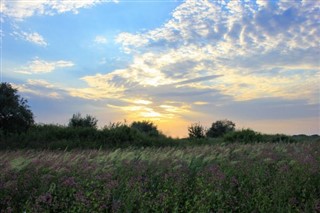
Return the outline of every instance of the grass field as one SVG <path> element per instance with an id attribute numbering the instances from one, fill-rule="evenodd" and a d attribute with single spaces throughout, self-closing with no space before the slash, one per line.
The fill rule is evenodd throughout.
<path id="1" fill-rule="evenodd" d="M 0 206 L 1 212 L 320 212 L 320 143 L 316 142 L 282 144 L 278 143 L 211 145 L 189 147 L 145 148 L 133 148 L 102 150 L 44 151 L 27 150 L 13 151 L 0 151 Z"/>

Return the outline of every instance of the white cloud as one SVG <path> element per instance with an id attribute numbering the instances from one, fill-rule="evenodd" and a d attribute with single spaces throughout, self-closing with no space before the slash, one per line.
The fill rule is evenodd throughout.
<path id="1" fill-rule="evenodd" d="M 38 58 L 35 58 L 35 59 L 29 62 L 28 62 L 26 66 L 19 68 L 21 69 L 16 70 L 17 73 L 28 74 L 34 74 L 49 73 L 57 69 L 70 67 L 74 66 L 74 63 L 70 61 L 58 60 L 60 61 L 48 61 L 42 60 Z"/>
<path id="2" fill-rule="evenodd" d="M 8 0 L 1 1 L 2 5 L 2 13 L 7 17 L 12 18 L 16 20 L 22 20 L 29 17 L 36 15 L 53 15 L 68 12 L 72 12 L 77 14 L 81 8 L 88 8 L 93 6 L 97 4 L 108 2 L 112 2 L 116 3 L 120 1 L 116 0 L 83 0 L 79 1 L 61 0 L 38 0 L 34 1 L 30 0 L 14 0 L 16 1 Z"/>
<path id="3" fill-rule="evenodd" d="M 319 2 L 311 5 L 305 2 L 279 1 L 276 6 L 265 1 L 250 2 L 245 4 L 235 1 L 226 2 L 220 1 L 198 1 L 188 0 L 175 9 L 172 15 L 172 19 L 159 28 L 138 34 L 120 33 L 116 41 L 123 44 L 123 48 L 127 53 L 136 52 L 136 59 L 126 72 L 131 74 L 130 81 L 136 81 L 138 75 L 140 80 L 139 84 L 146 86 L 151 86 L 175 83 L 180 80 L 189 82 L 189 86 L 196 88 L 210 88 L 219 90 L 223 94 L 232 96 L 237 100 L 244 100 L 258 98 L 262 96 L 269 96 L 289 98 L 305 98 L 314 103 L 314 96 L 305 96 L 305 90 L 295 91 L 294 95 L 289 92 L 299 85 L 308 90 L 309 94 L 313 94 L 317 87 L 308 85 L 315 85 L 315 80 L 312 76 L 308 76 L 302 67 L 313 67 L 307 71 L 314 74 L 320 71 L 318 62 L 320 30 L 315 26 L 319 17 L 318 11 L 320 7 Z M 187 79 L 204 78 L 215 74 L 224 76 L 214 81 L 191 82 Z M 272 69 L 281 68 L 284 72 L 272 74 Z M 250 87 L 241 86 L 243 82 L 250 83 Z M 153 81 L 146 77 L 151 76 L 154 72 Z M 288 74 L 293 68 L 295 75 Z M 285 69 L 291 63 L 292 69 Z M 268 76 L 260 73 L 269 72 Z"/>
<path id="4" fill-rule="evenodd" d="M 28 79 L 26 83 L 17 85 L 15 85 L 13 86 L 19 90 L 19 92 L 20 92 L 34 95 L 47 98 L 56 99 L 62 99 L 65 94 L 66 94 L 65 91 L 61 90 L 58 86 L 48 82 L 46 80 L 40 79 Z"/>
<path id="5" fill-rule="evenodd" d="M 134 35 L 129 33 L 123 32 L 125 33 L 121 33 L 116 37 L 115 41 L 116 43 L 120 43 L 123 45 L 123 49 L 125 53 L 130 53 L 135 50 L 133 49 L 128 47 L 134 46 L 135 47 L 140 47 L 148 43 L 148 39 L 143 37 L 139 35 Z"/>
<path id="6" fill-rule="evenodd" d="M 319 48 L 320 30 L 316 27 L 319 19 L 320 4 L 307 4 L 303 1 L 290 5 L 278 3 L 276 7 L 271 4 L 262 4 L 258 1 L 250 1 L 245 4 L 239 4 L 235 1 L 201 1 L 187 0 L 175 9 L 170 20 L 159 27 L 142 33 L 120 33 L 116 39 L 126 53 L 133 53 L 133 62 L 125 68 L 81 78 L 89 85 L 85 88 L 75 88 L 69 89 L 71 95 L 88 99 L 108 100 L 112 99 L 123 100 L 124 104 L 110 104 L 109 107 L 147 117 L 162 118 L 166 117 L 175 118 L 180 115 L 190 115 L 195 108 L 208 108 L 207 113 L 214 113 L 211 107 L 222 110 L 225 105 L 264 99 L 279 99 L 284 103 L 289 100 L 303 100 L 309 104 L 319 104 L 319 96 L 318 77 L 320 72 L 319 65 Z M 127 99 L 136 100 L 152 100 L 152 103 L 144 104 L 140 102 L 128 102 Z M 170 100 L 184 103 L 176 106 L 165 102 Z M 177 111 L 185 105 L 184 111 Z"/>
<path id="7" fill-rule="evenodd" d="M 17 31 L 17 30 L 13 32 L 12 35 L 16 37 L 27 41 L 35 44 L 40 46 L 44 46 L 44 47 L 48 45 L 48 44 L 42 36 L 38 33 L 37 32 L 29 33 L 22 31 Z"/>
<path id="8" fill-rule="evenodd" d="M 106 37 L 99 35 L 95 37 L 94 42 L 98 44 L 106 44 L 108 41 Z"/>

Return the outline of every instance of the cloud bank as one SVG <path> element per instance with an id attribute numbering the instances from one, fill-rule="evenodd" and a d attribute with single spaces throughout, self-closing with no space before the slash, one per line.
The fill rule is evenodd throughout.
<path id="1" fill-rule="evenodd" d="M 76 88 L 65 88 L 70 96 L 91 100 L 104 100 L 106 108 L 125 114 L 133 119 L 137 118 L 155 120 L 195 121 L 194 119 L 207 119 L 228 117 L 233 116 L 239 119 L 244 119 L 240 113 L 244 112 L 248 120 L 285 119 L 295 118 L 312 119 L 313 125 L 319 116 L 317 110 L 319 106 L 319 80 L 320 30 L 319 26 L 320 14 L 320 2 L 311 0 L 295 1 L 262 1 L 186 0 L 173 11 L 171 19 L 158 28 L 136 33 L 122 32 L 115 38 L 115 42 L 121 45 L 123 52 L 133 55 L 133 62 L 125 68 L 82 77 L 88 87 Z M 81 7 L 88 7 L 100 1 L 89 1 L 80 5 L 57 7 L 50 3 L 51 11 L 57 13 L 76 10 Z M 44 14 L 44 8 L 49 3 L 44 3 L 35 10 L 31 10 L 30 14 Z M 21 13 L 16 18 L 29 16 L 22 8 Z M 104 40 L 99 38 L 95 41 L 101 44 Z M 127 100 L 144 100 L 139 102 Z"/>
<path id="2" fill-rule="evenodd" d="M 238 1 L 203 1 L 186 1 L 176 8 L 172 15 L 172 19 L 159 28 L 136 34 L 124 33 L 119 34 L 115 41 L 122 44 L 123 50 L 134 55 L 134 59 L 131 65 L 125 69 L 83 78 L 89 84 L 103 79 L 108 83 L 104 84 L 105 90 L 108 90 L 108 85 L 116 85 L 123 88 L 123 92 L 139 87 L 151 87 L 174 84 L 176 88 L 187 86 L 196 90 L 206 89 L 217 90 L 222 95 L 230 96 L 235 100 L 248 100 L 265 97 L 275 97 L 287 99 L 304 98 L 313 103 L 317 101 L 317 80 L 314 76 L 319 76 L 319 43 L 320 31 L 317 25 L 319 18 L 320 3 L 313 1 L 274 1 L 270 3 L 263 1 L 252 1 L 245 3 Z M 213 75 L 221 76 L 213 79 L 205 77 Z M 188 82 L 183 85 L 178 82 Z M 193 79 L 202 79 L 194 82 Z"/>

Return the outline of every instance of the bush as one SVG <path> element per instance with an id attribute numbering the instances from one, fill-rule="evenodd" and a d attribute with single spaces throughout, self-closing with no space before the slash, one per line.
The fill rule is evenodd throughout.
<path id="1" fill-rule="evenodd" d="M 136 139 L 137 141 L 138 139 L 138 132 L 135 130 L 129 127 L 127 124 L 118 122 L 119 123 L 112 123 L 107 126 L 105 126 L 103 130 L 102 129 L 104 145 L 113 147 L 116 146 L 127 146 L 134 143 Z"/>
<path id="2" fill-rule="evenodd" d="M 8 83 L 1 83 L 0 86 L 0 129 L 6 134 L 10 132 L 17 132 L 19 133 L 25 131 L 29 128 L 34 124 L 34 120 L 32 111 L 30 110 L 26 100 L 20 97 L 17 93 L 17 89 L 12 88 L 12 86 Z"/>
<path id="3" fill-rule="evenodd" d="M 264 135 L 264 139 L 265 137 L 266 141 L 276 143 L 289 143 L 298 142 L 291 136 L 290 136 L 282 134 L 276 134 L 274 135 Z"/>
<path id="4" fill-rule="evenodd" d="M 136 121 L 131 124 L 131 128 L 138 130 L 140 132 L 145 134 L 149 136 L 156 137 L 160 135 L 159 131 L 154 123 L 150 121 Z"/>
<path id="5" fill-rule="evenodd" d="M 226 142 L 235 142 L 248 143 L 261 142 L 263 141 L 263 137 L 261 134 L 250 129 L 243 129 L 239 131 L 230 132 L 223 137 Z"/>
<path id="6" fill-rule="evenodd" d="M 219 137 L 220 137 L 226 134 L 226 133 L 233 132 L 235 129 L 235 123 L 231 122 L 233 121 L 225 120 L 219 120 L 215 122 L 211 126 L 206 133 L 207 138 L 208 137 L 214 137 L 212 138 Z"/>
<path id="7" fill-rule="evenodd" d="M 203 126 L 199 123 L 193 123 L 195 124 L 190 124 L 192 125 L 188 127 L 188 130 L 189 138 L 195 138 L 199 139 L 201 138 L 205 138 L 205 131 Z"/>
<path id="8" fill-rule="evenodd" d="M 97 124 L 98 120 L 94 117 L 89 115 L 85 115 L 87 116 L 83 118 L 80 113 L 76 113 L 78 114 L 73 114 L 73 115 L 69 122 L 68 126 L 71 127 L 82 127 L 97 128 Z"/>

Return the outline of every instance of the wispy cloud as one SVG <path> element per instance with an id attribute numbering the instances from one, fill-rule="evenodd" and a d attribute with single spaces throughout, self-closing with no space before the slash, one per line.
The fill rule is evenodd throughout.
<path id="1" fill-rule="evenodd" d="M 19 92 L 20 92 L 33 95 L 40 97 L 43 97 L 51 99 L 62 99 L 65 94 L 66 94 L 65 91 L 60 89 L 59 86 L 53 84 L 46 81 L 47 80 L 39 79 L 30 79 L 24 84 L 14 85 L 15 88 L 18 88 Z"/>
<path id="2" fill-rule="evenodd" d="M 108 41 L 106 37 L 101 35 L 99 35 L 94 38 L 94 42 L 98 44 L 106 44 Z"/>
<path id="3" fill-rule="evenodd" d="M 113 2 L 116 3 L 120 1 L 116 0 L 84 0 L 80 1 L 60 0 L 40 0 L 34 1 L 30 0 L 24 1 L 26 0 L 14 0 L 16 1 L 8 0 L 1 1 L 2 7 L 2 13 L 7 17 L 12 18 L 19 21 L 32 16 L 37 15 L 52 15 L 59 14 L 67 12 L 71 12 L 77 14 L 81 8 L 88 8 L 101 3 Z"/>
<path id="4" fill-rule="evenodd" d="M 139 34 L 121 33 L 116 40 L 121 43 L 126 52 L 142 52 L 140 64 L 149 70 L 156 69 L 159 73 L 158 77 L 163 76 L 162 81 L 173 82 L 175 76 L 181 78 L 191 86 L 197 88 L 210 88 L 219 90 L 223 94 L 232 96 L 237 100 L 248 100 L 262 97 L 307 98 L 310 102 L 315 102 L 315 95 L 309 95 L 317 91 L 317 81 L 314 77 L 319 71 L 319 44 L 320 32 L 316 26 L 320 6 L 318 2 L 304 1 L 300 2 L 290 1 L 286 2 L 280 1 L 273 4 L 263 1 L 243 3 L 236 1 L 193 1 L 189 0 L 182 4 L 174 11 L 172 19 L 159 28 Z M 197 82 L 191 79 L 201 79 L 206 80 L 206 75 L 221 75 L 217 79 L 210 82 Z M 156 63 L 159 59 L 166 58 L 162 66 Z M 283 71 L 277 73 L 271 73 L 276 68 Z M 303 67 L 309 67 L 309 69 L 300 69 Z M 301 90 L 295 90 L 299 86 Z M 305 92 L 309 91 L 308 97 Z"/>
<path id="5" fill-rule="evenodd" d="M 48 73 L 52 72 L 57 69 L 66 68 L 74 66 L 74 63 L 70 61 L 58 60 L 60 61 L 48 61 L 42 60 L 38 58 L 35 58 L 35 59 L 27 63 L 28 64 L 15 71 L 16 72 L 24 74 L 35 74 Z"/>
<path id="6" fill-rule="evenodd" d="M 44 47 L 48 45 L 48 44 L 45 40 L 40 34 L 36 32 L 32 32 L 30 33 L 22 31 L 17 31 L 17 30 L 13 32 L 12 35 L 17 38 L 22 39 L 35 44 L 40 46 L 44 46 Z"/>

